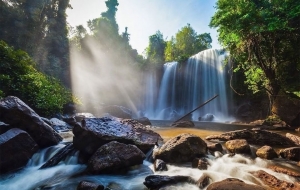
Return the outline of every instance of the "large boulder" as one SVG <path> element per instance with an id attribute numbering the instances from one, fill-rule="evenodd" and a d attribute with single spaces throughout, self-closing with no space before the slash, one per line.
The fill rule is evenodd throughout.
<path id="1" fill-rule="evenodd" d="M 256 155 L 259 157 L 265 159 L 271 160 L 278 157 L 277 153 L 275 151 L 272 147 L 268 146 L 264 146 L 262 147 L 258 149 L 257 148 Z"/>
<path id="2" fill-rule="evenodd" d="M 117 141 L 121 143 L 137 145 L 136 146 L 144 152 L 149 151 L 157 142 L 162 141 L 161 136 L 151 130 L 145 128 L 145 126 L 136 121 L 132 120 L 124 120 L 113 118 L 109 118 L 105 117 L 103 118 L 86 118 L 82 120 L 81 125 L 74 126 L 73 131 L 74 135 L 73 139 L 74 147 L 76 148 L 85 154 L 91 155 L 101 146 L 109 142 L 113 141 Z"/>
<path id="3" fill-rule="evenodd" d="M 106 144 L 100 147 L 93 155 L 89 160 L 88 162 L 88 166 L 87 168 L 88 172 L 95 174 L 108 173 L 114 173 L 119 172 L 123 170 L 125 170 L 132 166 L 140 164 L 142 164 L 145 157 L 145 154 L 139 149 L 134 145 L 128 145 L 114 141 L 111 142 Z"/>
<path id="4" fill-rule="evenodd" d="M 296 161 L 300 161 L 300 147 L 293 147 L 289 148 L 281 149 L 279 154 L 280 154 L 281 157 L 289 160 Z"/>
<path id="5" fill-rule="evenodd" d="M 267 190 L 267 188 L 256 185 L 248 184 L 244 182 L 241 180 L 234 178 L 227 178 L 227 179 L 217 182 L 215 182 L 211 184 L 207 187 L 207 190 Z"/>
<path id="6" fill-rule="evenodd" d="M 156 149 L 153 153 L 153 157 L 156 159 L 161 159 L 167 162 L 175 163 L 179 163 L 191 161 L 195 158 L 201 156 L 205 155 L 207 152 L 207 144 L 199 137 L 195 135 L 184 133 L 186 134 L 181 134 L 171 139 L 165 143 L 162 147 L 157 150 Z"/>
<path id="7" fill-rule="evenodd" d="M 244 130 L 239 130 L 227 132 L 219 135 L 211 135 L 206 137 L 206 140 L 216 140 L 225 141 L 237 139 L 243 139 L 247 140 L 248 143 L 256 145 L 283 146 L 293 146 L 297 145 L 293 141 L 286 137 L 277 133 L 259 129 L 242 129 Z"/>
<path id="8" fill-rule="evenodd" d="M 245 139 L 236 139 L 234 140 L 230 140 L 225 143 L 225 146 L 230 153 L 245 154 L 251 155 L 251 151 L 250 147 L 248 143 Z"/>
<path id="9" fill-rule="evenodd" d="M 37 152 L 39 148 L 35 141 L 31 138 L 29 134 L 22 130 L 15 128 L 9 130 L 5 133 L 1 135 L 0 136 L 0 174 L 15 170 L 19 168 L 24 167 L 29 160 L 35 152 Z"/>
<path id="10" fill-rule="evenodd" d="M 12 127 L 21 129 L 27 132 L 34 140 L 38 144 L 40 148 L 42 148 L 58 144 L 63 138 L 53 129 L 49 125 L 44 122 L 38 114 L 22 101 L 18 98 L 13 96 L 9 96 L 5 98 L 0 100 L 0 120 L 8 124 Z"/>

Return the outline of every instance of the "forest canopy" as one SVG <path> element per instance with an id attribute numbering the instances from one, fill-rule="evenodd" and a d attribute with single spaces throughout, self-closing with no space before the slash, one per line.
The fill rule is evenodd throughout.
<path id="1" fill-rule="evenodd" d="M 219 36 L 219 40 L 224 47 L 230 52 L 231 59 L 235 65 L 236 70 L 242 70 L 246 77 L 246 83 L 253 92 L 266 91 L 269 95 L 271 102 L 273 101 L 281 90 L 287 92 L 292 92 L 299 95 L 300 89 L 299 77 L 300 67 L 300 51 L 299 47 L 300 41 L 300 5 L 298 0 L 271 0 L 253 0 L 249 1 L 233 0 L 218 0 L 216 6 L 216 12 L 210 21 L 210 26 L 218 29 Z"/>

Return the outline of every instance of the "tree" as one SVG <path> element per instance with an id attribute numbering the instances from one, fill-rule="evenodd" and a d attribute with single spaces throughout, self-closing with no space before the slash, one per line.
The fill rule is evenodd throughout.
<path id="1" fill-rule="evenodd" d="M 171 40 L 166 42 L 166 44 L 165 57 L 166 61 L 183 61 L 187 59 L 189 57 L 201 51 L 206 49 L 211 48 L 211 44 L 212 40 L 209 33 L 205 33 L 198 35 L 195 31 L 190 25 L 191 24 L 187 24 L 187 26 L 185 26 L 180 30 L 177 32 L 175 38 L 171 36 Z"/>
<path id="2" fill-rule="evenodd" d="M 0 38 L 16 48 L 26 51 L 34 60 L 37 64 L 37 66 L 40 70 L 61 80 L 67 85 L 69 84 L 69 53 L 68 40 L 67 36 L 68 34 L 65 10 L 70 7 L 69 0 L 51 0 L 47 1 L 33 0 L 0 0 L 0 21 L 1 27 L 0 34 Z"/>
<path id="3" fill-rule="evenodd" d="M 159 64 L 163 64 L 165 61 L 164 57 L 164 53 L 166 45 L 166 43 L 163 38 L 163 34 L 159 31 L 158 30 L 155 34 L 150 36 L 149 39 L 149 44 L 147 48 L 146 49 L 147 59 L 148 59 L 150 63 Z"/>
<path id="4" fill-rule="evenodd" d="M 280 90 L 289 91 L 300 91 L 299 82 L 300 60 L 300 51 L 299 47 L 300 41 L 300 3 L 296 0 L 287 0 L 283 1 L 277 0 L 253 0 L 249 1 L 233 0 L 219 0 L 216 5 L 217 10 L 210 23 L 210 27 L 217 27 L 219 34 L 219 40 L 224 47 L 230 52 L 231 57 L 239 67 L 236 68 L 245 70 L 246 82 L 254 92 L 264 90 L 268 93 L 271 107 Z"/>

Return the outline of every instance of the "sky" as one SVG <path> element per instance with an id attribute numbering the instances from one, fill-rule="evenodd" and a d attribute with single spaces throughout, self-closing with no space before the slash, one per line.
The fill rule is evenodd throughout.
<path id="1" fill-rule="evenodd" d="M 173 36 L 175 36 L 178 31 L 189 23 L 194 30 L 199 34 L 204 33 L 210 33 L 213 41 L 211 46 L 214 48 L 221 48 L 217 40 L 217 33 L 216 29 L 213 29 L 208 26 L 211 18 L 215 11 L 214 7 L 217 0 L 118 0 L 119 3 L 118 10 L 116 14 L 116 19 L 119 26 L 119 33 L 125 32 L 125 27 L 128 27 L 128 32 L 130 35 L 130 43 L 133 49 L 137 49 L 139 54 L 143 54 L 144 50 L 148 45 L 149 36 L 155 34 L 158 30 L 162 33 L 164 38 L 168 40 Z M 85 26 L 87 21 L 100 17 L 101 13 L 107 10 L 105 3 L 106 0 L 70 0 L 70 3 L 73 8 L 66 11 L 68 16 L 67 20 L 73 27 L 81 24 Z"/>

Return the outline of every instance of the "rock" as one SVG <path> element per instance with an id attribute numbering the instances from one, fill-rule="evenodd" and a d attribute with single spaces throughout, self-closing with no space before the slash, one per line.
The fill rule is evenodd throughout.
<path id="1" fill-rule="evenodd" d="M 208 161 L 204 158 L 195 158 L 192 162 L 192 166 L 193 168 L 197 168 L 201 170 L 207 170 L 208 165 L 209 165 Z"/>
<path id="2" fill-rule="evenodd" d="M 256 120 L 249 123 L 251 125 L 258 126 L 262 126 L 264 122 L 264 120 Z"/>
<path id="3" fill-rule="evenodd" d="M 236 139 L 243 139 L 247 140 L 248 143 L 256 145 L 282 146 L 295 146 L 295 143 L 286 137 L 276 133 L 264 130 L 256 129 L 242 129 L 244 130 L 239 130 L 227 132 L 219 135 L 211 135 L 207 137 L 206 136 L 206 140 L 215 140 L 226 141 Z"/>
<path id="4" fill-rule="evenodd" d="M 272 189 L 293 190 L 298 190 L 300 189 L 300 185 L 297 183 L 294 184 L 292 183 L 277 179 L 276 177 L 262 170 L 258 170 L 260 171 L 252 172 L 252 173 L 255 177 L 259 178 L 264 184 L 268 186 Z"/>
<path id="5" fill-rule="evenodd" d="M 125 119 L 132 119 L 132 112 L 131 110 L 127 108 L 122 106 L 112 105 L 111 106 L 107 106 L 102 108 L 98 110 L 98 112 L 100 116 L 104 116 L 105 114 L 109 114 L 115 117 Z"/>
<path id="6" fill-rule="evenodd" d="M 205 187 L 209 185 L 210 181 L 210 177 L 208 175 L 204 174 L 203 174 L 196 183 L 197 185 L 200 189 L 204 189 Z"/>
<path id="7" fill-rule="evenodd" d="M 281 157 L 289 160 L 296 161 L 300 161 L 300 147 L 290 147 L 292 148 L 281 149 L 279 154 L 280 154 Z"/>
<path id="8" fill-rule="evenodd" d="M 136 121 L 132 120 L 124 120 L 108 118 L 87 118 L 82 121 L 82 125 L 76 125 L 73 129 L 74 137 L 73 139 L 74 147 L 81 151 L 83 153 L 88 155 L 92 155 L 99 147 L 109 142 L 113 141 L 117 141 L 121 143 L 130 144 L 135 145 L 145 153 L 149 151 L 157 142 L 162 141 L 162 139 L 159 134 L 151 130 L 147 129 L 141 124 Z"/>
<path id="9" fill-rule="evenodd" d="M 209 143 L 211 144 L 207 144 L 208 149 L 212 154 L 216 151 L 218 151 L 222 153 L 223 149 L 222 145 L 219 143 Z"/>
<path id="10" fill-rule="evenodd" d="M 173 125 L 170 126 L 175 127 L 189 128 L 193 128 L 195 126 L 193 122 L 191 121 L 183 121 L 185 120 L 181 121 L 183 120 L 179 121 L 171 124 Z"/>
<path id="11" fill-rule="evenodd" d="M 214 119 L 214 115 L 212 114 L 207 114 L 203 116 L 198 118 L 198 121 L 213 121 Z"/>
<path id="12" fill-rule="evenodd" d="M 207 152 L 207 146 L 205 142 L 199 137 L 195 135 L 184 133 L 186 134 L 181 134 L 167 141 L 161 148 L 156 151 L 153 152 L 153 157 L 156 159 L 161 159 L 167 162 L 175 163 L 179 163 L 191 161 L 195 158 L 201 156 L 205 155 Z"/>
<path id="13" fill-rule="evenodd" d="M 155 175 L 151 175 L 146 177 L 144 182 L 143 183 L 148 189 L 153 190 L 159 189 L 165 186 L 170 185 L 176 184 L 179 183 L 187 183 L 196 184 L 196 183 L 191 177 L 187 176 L 173 176 Z"/>
<path id="14" fill-rule="evenodd" d="M 104 186 L 100 184 L 97 184 L 93 182 L 86 181 L 82 181 L 78 184 L 77 189 L 78 190 L 104 190 Z"/>
<path id="15" fill-rule="evenodd" d="M 152 125 L 150 121 L 147 117 L 140 117 L 142 118 L 135 119 L 135 120 L 144 125 Z"/>
<path id="16" fill-rule="evenodd" d="M 290 134 L 292 133 L 288 133 L 287 132 L 286 137 L 293 141 L 296 145 L 300 146 L 300 137 L 296 135 Z"/>
<path id="17" fill-rule="evenodd" d="M 42 148 L 58 144 L 62 139 L 62 137 L 52 129 L 49 125 L 44 122 L 38 114 L 18 98 L 13 96 L 10 96 L 0 100 L 0 120 L 10 125 L 15 128 L 19 128 L 27 132 L 34 140 L 38 144 L 40 148 Z"/>
<path id="18" fill-rule="evenodd" d="M 296 98 L 292 97 L 291 95 L 287 95 L 284 91 L 280 91 L 276 97 L 273 103 L 272 109 L 272 113 L 278 115 L 284 121 L 289 125 L 294 126 L 299 126 L 300 124 L 299 116 L 300 112 L 300 101 L 298 97 Z M 297 120 L 298 118 L 298 122 Z"/>
<path id="19" fill-rule="evenodd" d="M 217 182 L 215 182 L 211 184 L 207 187 L 207 190 L 266 190 L 268 189 L 257 185 L 247 184 L 241 180 L 234 178 L 227 178 L 227 179 Z"/>
<path id="20" fill-rule="evenodd" d="M 124 190 L 124 189 L 121 184 L 116 183 L 114 182 L 110 182 L 104 190 Z"/>
<path id="21" fill-rule="evenodd" d="M 299 179 L 300 175 L 300 172 L 297 172 L 296 170 L 298 169 L 294 168 L 295 170 L 296 171 L 292 170 L 292 169 L 287 167 L 283 167 L 272 165 L 273 166 L 268 166 L 267 168 L 272 170 L 278 173 L 281 173 L 286 174 L 293 177 L 298 177 Z M 299 171 L 299 167 L 298 170 L 298 171 Z"/>
<path id="22" fill-rule="evenodd" d="M 225 143 L 225 146 L 229 152 L 239 154 L 246 154 L 251 155 L 251 151 L 250 147 L 248 143 L 245 139 L 237 139 L 233 140 L 230 140 Z"/>
<path id="23" fill-rule="evenodd" d="M 14 128 L 9 130 L 5 133 L 1 135 L 0 136 L 0 174 L 1 174 L 18 169 L 25 166 L 34 153 L 35 153 L 39 150 L 38 146 L 35 141 L 31 138 L 29 134 L 22 130 L 20 129 Z"/>
<path id="24" fill-rule="evenodd" d="M 68 131 L 73 128 L 72 126 L 63 121 L 56 118 L 52 118 L 50 119 L 51 123 L 51 127 L 58 132 L 61 132 Z"/>
<path id="25" fill-rule="evenodd" d="M 264 146 L 260 148 L 256 151 L 256 155 L 261 158 L 271 160 L 278 157 L 277 153 L 275 151 L 272 147 L 268 146 Z"/>
<path id="26" fill-rule="evenodd" d="M 154 161 L 153 168 L 154 166 L 154 171 L 168 171 L 167 165 L 166 164 L 163 160 L 159 159 L 157 159 Z"/>
<path id="27" fill-rule="evenodd" d="M 135 146 L 130 144 L 128 145 L 114 141 L 112 141 L 100 147 L 93 155 L 89 160 L 88 162 L 87 171 L 94 174 L 110 173 L 114 173 L 119 172 L 123 170 L 127 170 L 130 167 L 135 165 L 142 164 L 145 157 L 145 154 L 139 149 Z"/>

